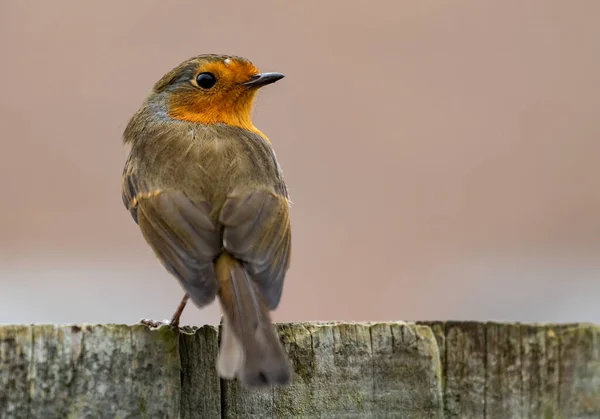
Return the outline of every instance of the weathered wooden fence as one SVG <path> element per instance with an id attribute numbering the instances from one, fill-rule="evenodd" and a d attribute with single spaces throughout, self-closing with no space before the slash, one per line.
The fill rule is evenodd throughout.
<path id="1" fill-rule="evenodd" d="M 252 390 L 243 389 L 235 382 L 221 382 L 215 371 L 218 337 L 218 327 L 183 328 L 178 332 L 166 326 L 152 330 L 143 325 L 19 326 L 0 326 L 0 418 L 377 418 L 499 418 L 600 418 L 600 327 L 586 324 L 535 325 L 460 322 L 392 323 L 313 323 L 279 324 L 278 329 L 294 366 L 293 382 L 289 387 Z"/>

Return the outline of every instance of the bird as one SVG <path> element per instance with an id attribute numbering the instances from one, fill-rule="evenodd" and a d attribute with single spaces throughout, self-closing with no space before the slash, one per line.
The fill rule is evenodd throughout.
<path id="1" fill-rule="evenodd" d="M 189 298 L 200 309 L 218 299 L 222 313 L 220 345 L 216 365 L 219 376 L 227 380 L 237 379 L 247 387 L 260 387 L 290 384 L 292 373 L 291 363 L 272 322 L 270 313 L 278 307 L 282 295 L 284 280 L 290 264 L 291 246 L 290 200 L 283 173 L 269 138 L 253 125 L 251 115 L 258 90 L 283 78 L 283 73 L 261 72 L 246 58 L 234 55 L 204 54 L 187 59 L 160 78 L 129 121 L 123 133 L 123 143 L 130 148 L 122 173 L 122 194 L 123 202 L 147 243 L 166 270 L 177 279 L 185 293 L 170 322 L 171 326 L 178 326 L 180 317 Z"/>

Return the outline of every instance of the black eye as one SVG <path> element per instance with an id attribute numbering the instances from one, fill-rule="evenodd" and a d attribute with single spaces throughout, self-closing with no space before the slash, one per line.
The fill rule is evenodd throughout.
<path id="1" fill-rule="evenodd" d="M 212 73 L 208 72 L 201 72 L 196 78 L 197 85 L 201 87 L 201 88 L 208 89 L 212 88 L 216 83 L 217 79 L 216 78 Z"/>

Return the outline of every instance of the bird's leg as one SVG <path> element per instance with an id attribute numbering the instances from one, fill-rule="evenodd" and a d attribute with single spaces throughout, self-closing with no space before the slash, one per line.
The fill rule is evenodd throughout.
<path id="1" fill-rule="evenodd" d="M 160 321 L 156 321 L 149 319 L 141 319 L 140 323 L 152 328 L 156 328 L 165 325 L 169 325 L 174 327 L 178 327 L 180 318 L 190 296 L 186 293 L 177 308 L 170 321 L 166 320 Z"/>
<path id="2" fill-rule="evenodd" d="M 178 327 L 179 325 L 180 318 L 189 298 L 189 294 L 186 293 L 182 299 L 180 303 L 172 317 L 170 324 L 170 325 L 174 327 Z"/>

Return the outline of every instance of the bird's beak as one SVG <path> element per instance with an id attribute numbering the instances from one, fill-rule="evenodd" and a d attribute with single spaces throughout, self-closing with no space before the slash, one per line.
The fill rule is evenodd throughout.
<path id="1" fill-rule="evenodd" d="M 275 72 L 268 72 L 266 73 L 260 73 L 253 76 L 251 78 L 248 82 L 243 83 L 244 86 L 251 87 L 261 87 L 275 82 L 285 77 L 283 74 Z"/>

